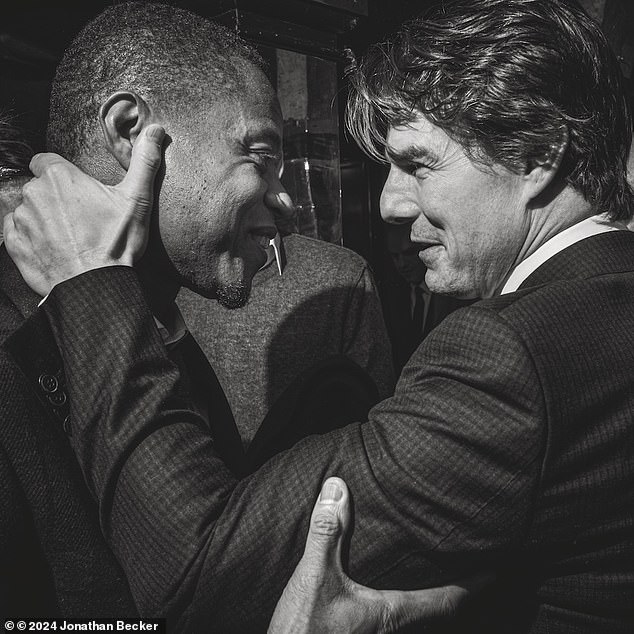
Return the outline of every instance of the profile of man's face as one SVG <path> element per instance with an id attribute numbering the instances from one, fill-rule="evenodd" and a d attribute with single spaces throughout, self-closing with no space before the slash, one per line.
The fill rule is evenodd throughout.
<path id="1" fill-rule="evenodd" d="M 271 201 L 282 188 L 278 177 L 282 148 L 282 120 L 278 102 L 270 83 L 260 71 L 254 68 L 248 71 L 248 89 L 233 97 L 219 97 L 210 91 L 201 102 L 183 109 L 188 116 L 173 116 L 163 122 L 172 140 L 165 152 L 165 175 L 159 196 L 158 211 L 158 226 L 162 243 L 183 285 L 205 296 L 216 298 L 227 307 L 238 307 L 246 302 L 253 277 L 266 260 L 266 250 L 270 240 L 276 233 Z"/>
<path id="2" fill-rule="evenodd" d="M 494 294 L 525 248 L 530 226 L 530 215 L 526 213 L 531 191 L 522 174 L 515 174 L 498 164 L 486 169 L 476 163 L 453 138 L 421 114 L 410 123 L 395 125 L 388 129 L 386 153 L 392 165 L 381 196 L 381 215 L 388 222 L 411 225 L 410 236 L 426 269 L 425 282 L 431 292 L 453 295 L 462 298 L 488 297 Z"/>

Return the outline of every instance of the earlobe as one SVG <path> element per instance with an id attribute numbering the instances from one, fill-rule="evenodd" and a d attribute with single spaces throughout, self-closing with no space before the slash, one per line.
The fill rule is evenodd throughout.
<path id="1" fill-rule="evenodd" d="M 131 91 L 120 91 L 111 95 L 102 105 L 99 112 L 100 122 L 106 148 L 126 171 L 129 167 L 134 140 L 145 126 L 152 122 L 148 105 L 143 98 Z"/>
<path id="2" fill-rule="evenodd" d="M 562 163 L 565 153 L 567 149 L 569 140 L 567 128 L 563 128 L 560 137 L 549 146 L 549 150 L 546 155 L 528 165 L 525 176 L 529 189 L 529 198 L 534 199 L 541 195 L 553 181 Z"/>

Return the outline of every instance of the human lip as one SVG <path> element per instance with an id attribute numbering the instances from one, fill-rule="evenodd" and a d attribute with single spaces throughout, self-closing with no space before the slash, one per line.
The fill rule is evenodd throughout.
<path id="1" fill-rule="evenodd" d="M 438 247 L 442 248 L 443 244 L 439 242 L 423 241 L 417 241 L 416 245 L 418 249 L 418 255 L 419 259 L 425 263 L 426 257 L 433 248 Z"/>
<path id="2" fill-rule="evenodd" d="M 274 226 L 261 226 L 259 227 L 253 228 L 250 230 L 250 234 L 255 242 L 262 248 L 267 249 L 271 241 L 277 233 L 277 228 Z"/>
<path id="3" fill-rule="evenodd" d="M 424 240 L 417 240 L 414 245 L 419 254 L 423 251 L 430 248 L 437 246 L 442 246 L 442 243 L 438 241 Z"/>

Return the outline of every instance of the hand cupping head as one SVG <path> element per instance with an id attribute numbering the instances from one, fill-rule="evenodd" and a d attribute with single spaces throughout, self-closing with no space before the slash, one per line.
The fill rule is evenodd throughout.
<path id="1" fill-rule="evenodd" d="M 246 302 L 252 277 L 266 259 L 265 247 L 276 231 L 270 201 L 279 198 L 270 194 L 283 191 L 277 175 L 281 158 L 281 116 L 277 99 L 265 73 L 267 67 L 257 52 L 229 30 L 183 9 L 164 4 L 134 2 L 113 5 L 88 24 L 69 46 L 59 66 L 53 84 L 47 140 L 49 149 L 70 159 L 91 175 L 111 184 L 120 180 L 128 167 L 132 146 L 141 129 L 151 123 L 161 123 L 168 133 L 163 170 L 155 197 L 155 208 L 147 257 L 151 268 L 167 273 L 173 286 L 186 285 L 203 294 L 224 299 L 230 306 Z"/>

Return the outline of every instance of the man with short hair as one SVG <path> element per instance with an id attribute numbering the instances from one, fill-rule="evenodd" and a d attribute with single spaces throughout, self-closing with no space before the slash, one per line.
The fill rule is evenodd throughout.
<path id="1" fill-rule="evenodd" d="M 183 283 L 234 308 L 245 303 L 253 275 L 266 261 L 269 242 L 275 233 L 274 214 L 290 211 L 290 200 L 280 184 L 281 118 L 275 94 L 262 70 L 263 63 L 255 51 L 229 31 L 187 11 L 166 5 L 135 3 L 110 7 L 78 36 L 61 62 L 53 88 L 48 144 L 103 181 L 82 198 L 85 183 L 98 183 L 57 155 L 45 163 L 50 177 L 69 176 L 59 189 L 96 215 L 86 223 L 79 219 L 69 225 L 61 215 L 55 219 L 59 245 L 65 245 L 64 265 L 50 249 L 38 248 L 36 259 L 65 276 L 99 252 L 103 261 L 130 267 L 144 250 L 144 258 L 136 264 L 142 284 L 137 287 L 154 307 L 149 336 L 158 335 L 161 349 L 167 352 L 166 364 L 145 368 L 160 375 L 164 369 L 175 379 L 174 390 L 140 407 L 158 412 L 165 397 L 195 424 L 213 429 L 214 444 L 235 473 L 244 473 L 255 460 L 244 452 L 227 403 L 213 371 L 185 328 L 172 300 Z M 3 248 L 0 252 L 1 376 L 0 423 L 0 536 L 0 609 L 4 617 L 133 617 L 139 614 L 122 569 L 100 534 L 98 514 L 68 445 L 74 429 L 60 356 L 44 312 L 36 308 L 45 291 L 27 271 L 24 277 L 40 294 L 30 290 Z M 101 366 L 98 353 L 87 370 L 92 376 L 113 379 L 97 400 L 118 407 L 120 381 L 142 394 L 154 381 L 126 371 L 136 351 L 112 342 L 122 372 Z M 126 289 L 83 276 L 77 280 L 87 295 L 73 306 L 78 313 Z M 40 197 L 44 157 L 38 154 L 29 165 L 36 176 L 22 191 L 26 205 L 41 202 L 50 214 L 56 214 Z M 432 593 L 384 595 L 393 610 L 403 601 L 465 594 L 460 588 L 442 588 Z M 259 461 L 279 448 L 279 428 L 257 446 Z M 359 387 L 340 360 L 336 380 L 322 381 L 322 390 L 345 377 L 344 386 Z M 178 613 L 183 604 L 159 598 L 154 615 Z M 112 327 L 131 333 L 106 307 L 100 307 Z M 417 614 L 434 617 L 448 610 L 423 604 Z M 165 159 L 156 198 L 151 188 L 164 150 Z M 6 221 L 12 229 L 20 226 L 20 207 Z M 92 395 L 74 394 L 78 405 L 92 399 Z M 147 341 L 144 334 L 134 334 L 139 350 Z M 164 130 L 157 122 L 169 124 L 170 135 L 164 143 Z M 149 207 L 155 208 L 148 242 Z"/>
<path id="2" fill-rule="evenodd" d="M 354 528 L 348 550 L 351 577 L 380 586 L 432 584 L 470 568 L 496 567 L 500 579 L 490 601 L 466 624 L 466 631 L 624 633 L 634 628 L 634 466 L 632 413 L 634 409 L 634 236 L 621 224 L 631 216 L 633 194 L 625 178 L 631 132 L 629 112 L 619 66 L 600 30 L 576 5 L 562 0 L 467 0 L 449 4 L 403 26 L 393 39 L 372 49 L 356 75 L 348 122 L 365 149 L 390 161 L 390 174 L 382 196 L 382 214 L 388 221 L 411 224 L 411 240 L 419 245 L 429 290 L 483 300 L 448 317 L 421 345 L 403 371 L 394 396 L 372 409 L 368 421 L 303 441 L 244 480 L 234 478 L 218 456 L 212 434 L 168 398 L 176 378 L 165 370 L 165 353 L 152 330 L 152 318 L 130 271 L 104 267 L 65 282 L 52 267 L 33 265 L 31 241 L 56 247 L 54 230 L 36 208 L 11 231 L 12 252 L 21 268 L 52 294 L 44 305 L 63 353 L 73 404 L 73 447 L 101 510 L 106 536 L 123 563 L 137 601 L 147 611 L 163 605 L 186 624 L 221 624 L 225 631 L 246 631 L 262 626 L 300 553 L 311 500 L 328 474 L 343 477 L 354 497 Z M 120 364 L 111 342 L 135 350 L 126 382 L 85 375 L 95 353 L 106 370 Z M 120 295 L 76 313 L 82 276 L 117 285 Z M 138 407 L 140 390 L 165 395 L 160 407 L 149 412 Z M 52 192 L 49 202 L 73 219 L 82 207 Z M 101 327 L 97 337 L 81 329 L 87 313 Z M 99 403 L 99 391 L 114 388 L 112 401 Z M 328 497 L 340 499 L 344 491 L 335 485 Z M 101 316 L 106 304 L 118 323 Z M 79 401 L 79 394 L 92 396 L 88 408 Z M 102 266 L 98 252 L 90 266 Z M 149 335 L 140 346 L 138 332 Z M 316 602 L 302 606 L 310 614 Z"/>
<path id="3" fill-rule="evenodd" d="M 254 275 L 267 260 L 267 246 L 276 233 L 275 216 L 293 213 L 290 199 L 279 179 L 282 157 L 282 116 L 276 95 L 265 73 L 265 63 L 255 50 L 225 28 L 193 14 L 162 4 L 131 3 L 106 9 L 80 32 L 65 52 L 53 81 L 47 138 L 48 149 L 63 156 L 108 185 L 118 182 L 123 176 L 135 136 L 150 120 L 165 124 L 171 139 L 165 149 L 165 171 L 150 233 L 149 246 L 138 266 L 156 318 L 161 322 L 170 341 L 182 337 L 185 327 L 173 301 L 182 286 L 221 305 L 214 313 L 226 322 L 250 312 L 247 307 L 231 318 L 222 315 L 222 307 L 232 309 L 245 307 Z M 384 358 L 388 348 L 381 315 L 359 315 L 359 306 L 374 303 L 352 288 L 353 301 L 335 295 L 330 302 L 332 320 L 353 321 L 349 331 L 337 321 L 329 326 L 332 333 L 340 332 L 344 341 L 294 361 L 300 349 L 287 360 L 288 369 L 278 362 L 270 371 L 276 376 L 271 399 L 247 410 L 236 394 L 240 380 L 252 399 L 262 400 L 268 388 L 258 371 L 232 375 L 224 356 L 211 355 L 219 382 L 224 387 L 241 435 L 222 427 L 236 457 L 254 436 L 269 408 L 288 390 L 294 391 L 293 381 L 315 363 L 337 354 L 347 354 L 379 383 L 382 398 L 393 391 L 392 369 Z M 196 407 L 206 416 L 203 394 L 210 379 L 198 379 L 209 372 L 199 354 L 192 352 L 187 363 L 197 398 Z M 261 431 L 256 452 L 267 457 L 278 445 L 268 423 Z M 204 352 L 211 353 L 208 339 L 230 334 L 219 323 L 208 333 L 201 333 L 197 319 L 192 334 L 202 335 Z M 268 360 L 263 352 L 252 350 L 246 359 L 256 366 Z M 350 259 L 333 246 L 330 261 Z M 362 331 L 366 343 L 357 343 L 350 331 Z M 362 286 L 374 293 L 373 281 L 365 276 Z M 363 412 L 378 400 L 372 393 Z M 286 416 L 286 428 L 293 428 L 293 416 Z M 301 435 L 321 430 L 309 427 L 301 429 Z M 350 274 L 342 290 L 348 291 Z M 231 341 L 221 342 L 229 350 Z M 330 279 L 332 289 L 338 280 Z"/>

